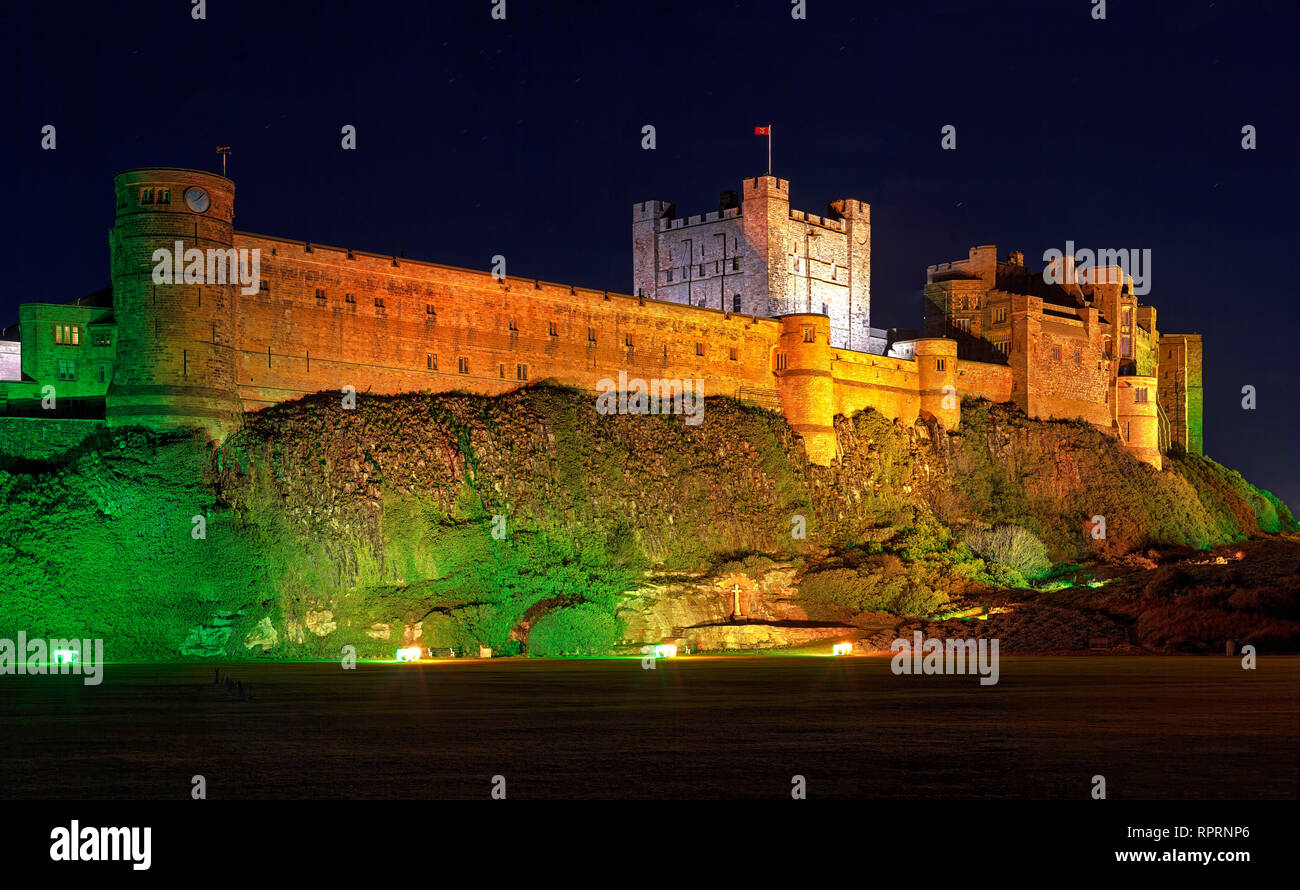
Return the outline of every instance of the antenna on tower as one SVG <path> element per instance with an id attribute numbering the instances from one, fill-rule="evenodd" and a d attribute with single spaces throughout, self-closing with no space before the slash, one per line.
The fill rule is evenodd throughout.
<path id="1" fill-rule="evenodd" d="M 227 167 L 227 158 L 231 151 L 231 146 L 216 146 L 216 152 L 221 155 L 222 167 L 222 174 L 225 178 Z"/>

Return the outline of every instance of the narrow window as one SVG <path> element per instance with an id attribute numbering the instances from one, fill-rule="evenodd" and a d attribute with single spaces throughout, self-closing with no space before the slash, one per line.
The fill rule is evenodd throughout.
<path id="1" fill-rule="evenodd" d="M 778 353 L 776 357 L 776 369 L 779 373 L 785 371 L 787 367 L 787 356 L 783 353 Z"/>
<path id="2" fill-rule="evenodd" d="M 467 357 L 458 357 L 458 369 L 460 374 L 469 374 L 469 363 Z"/>
<path id="3" fill-rule="evenodd" d="M 673 270 L 666 270 L 666 279 L 668 283 L 673 282 L 673 278 L 674 272 Z"/>
<path id="4" fill-rule="evenodd" d="M 345 293 L 345 302 L 355 304 L 355 294 L 349 293 Z"/>
<path id="5" fill-rule="evenodd" d="M 518 380 L 525 381 L 528 379 L 528 366 L 525 364 L 517 364 L 516 369 L 516 375 Z"/>
<path id="6" fill-rule="evenodd" d="M 505 370 L 506 372 L 505 364 L 500 362 L 499 367 L 499 377 L 504 379 L 506 375 Z"/>
<path id="7" fill-rule="evenodd" d="M 734 361 L 738 361 L 738 349 L 735 347 L 729 347 L 729 356 L 730 360 Z"/>
<path id="8" fill-rule="evenodd" d="M 946 368 L 946 360 L 943 358 L 937 358 L 936 363 L 936 371 L 944 371 Z"/>
<path id="9" fill-rule="evenodd" d="M 625 346 L 630 349 L 634 347 L 634 335 L 630 333 L 625 333 Z"/>
<path id="10" fill-rule="evenodd" d="M 733 297 L 733 312 L 739 313 L 741 310 L 741 295 L 736 293 Z"/>
<path id="11" fill-rule="evenodd" d="M 697 342 L 695 345 L 695 354 L 700 357 L 704 356 L 704 344 L 701 342 Z"/>
<path id="12" fill-rule="evenodd" d="M 433 358 L 432 354 L 426 354 L 426 368 L 432 370 L 434 367 Z"/>
<path id="13" fill-rule="evenodd" d="M 317 300 L 322 302 L 326 300 L 326 294 L 324 288 L 315 288 L 315 296 Z"/>
<path id="14" fill-rule="evenodd" d="M 739 271 L 739 257 L 732 257 L 732 271 Z"/>
<path id="15" fill-rule="evenodd" d="M 812 326 L 804 326 L 802 331 L 803 335 L 803 342 L 808 343 L 815 342 L 815 328 Z"/>
<path id="16" fill-rule="evenodd" d="M 436 320 L 436 312 L 432 304 L 426 304 L 426 315 Z"/>
<path id="17" fill-rule="evenodd" d="M 509 330 L 513 332 L 518 332 L 517 320 L 513 317 L 509 319 L 508 324 Z"/>
<path id="18" fill-rule="evenodd" d="M 549 322 L 549 335 L 554 337 L 558 336 L 557 323 L 553 321 Z"/>
<path id="19" fill-rule="evenodd" d="M 385 308 L 384 298 L 382 297 L 374 297 L 374 306 L 378 308 Z"/>
<path id="20" fill-rule="evenodd" d="M 589 344 L 596 344 L 596 329 L 593 327 L 589 327 L 588 330 L 588 337 L 587 337 Z"/>

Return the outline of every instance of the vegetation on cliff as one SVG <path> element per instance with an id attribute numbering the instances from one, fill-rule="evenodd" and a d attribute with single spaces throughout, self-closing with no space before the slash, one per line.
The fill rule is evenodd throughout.
<path id="1" fill-rule="evenodd" d="M 1024 585 L 1045 571 L 1043 553 L 1058 565 L 1093 559 L 1114 560 L 1157 546 L 1209 547 L 1296 527 L 1286 506 L 1205 457 L 1174 453 L 1162 473 L 1140 463 L 1087 424 L 1032 421 L 1005 407 L 967 403 L 962 430 L 947 434 L 922 422 L 909 428 L 868 411 L 837 422 L 842 458 L 831 468 L 810 465 L 782 417 L 725 399 L 708 399 L 704 424 L 688 427 L 679 416 L 599 416 L 588 396 L 543 385 L 494 399 L 465 395 L 364 397 L 349 411 L 327 394 L 261 411 L 218 449 L 185 436 L 103 431 L 76 448 L 36 461 L 0 458 L 0 559 L 10 569 L 0 635 L 103 636 L 113 659 L 188 657 L 336 657 L 349 644 L 363 656 L 388 656 L 403 643 L 538 654 L 606 652 L 624 635 L 617 607 L 648 572 L 726 573 L 752 559 L 791 562 L 808 612 L 842 617 L 864 612 L 928 615 L 980 591 Z M 1106 538 L 1089 534 L 1096 515 L 1106 516 Z"/>

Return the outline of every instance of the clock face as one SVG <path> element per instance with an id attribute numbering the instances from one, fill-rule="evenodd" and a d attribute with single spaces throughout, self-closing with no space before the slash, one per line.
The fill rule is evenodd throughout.
<path id="1" fill-rule="evenodd" d="M 206 212 L 210 205 L 210 198 L 204 189 L 197 187 L 191 187 L 186 190 L 184 194 L 184 199 L 188 207 L 195 212 L 200 213 Z"/>

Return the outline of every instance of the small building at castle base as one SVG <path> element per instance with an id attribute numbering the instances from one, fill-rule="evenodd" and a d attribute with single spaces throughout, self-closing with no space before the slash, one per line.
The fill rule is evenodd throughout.
<path id="1" fill-rule="evenodd" d="M 959 426 L 963 397 L 1014 403 L 1033 418 L 1085 420 L 1112 434 L 1137 458 L 1158 468 L 1171 442 L 1202 450 L 1200 336 L 1158 332 L 1155 308 L 1138 303 L 1124 274 L 1048 285 L 1015 252 L 998 261 L 994 247 L 973 247 L 968 258 L 928 268 L 923 334 L 873 327 L 870 315 L 870 206 L 852 198 L 832 202 L 824 216 L 790 208 L 789 182 L 768 176 L 743 181 L 741 191 L 725 193 L 718 211 L 679 219 L 667 201 L 642 202 L 633 209 L 633 295 L 603 291 L 235 230 L 235 183 L 223 175 L 157 166 L 123 172 L 114 179 L 116 221 L 110 232 L 110 287 L 73 302 L 44 301 L 21 304 L 18 322 L 0 332 L 0 410 L 11 416 L 102 417 L 112 426 L 199 427 L 219 439 L 238 427 L 246 413 L 322 391 L 382 394 L 461 391 L 495 396 L 545 379 L 596 393 L 606 381 L 621 379 L 700 381 L 705 395 L 726 396 L 782 413 L 802 438 L 811 462 L 828 465 L 838 454 L 833 418 L 870 408 L 908 423 L 923 417 L 951 430 Z"/>

